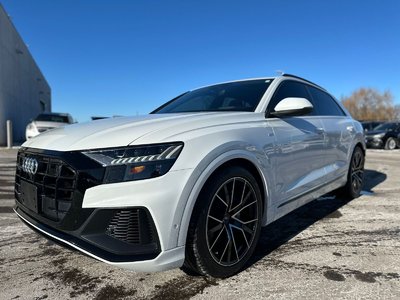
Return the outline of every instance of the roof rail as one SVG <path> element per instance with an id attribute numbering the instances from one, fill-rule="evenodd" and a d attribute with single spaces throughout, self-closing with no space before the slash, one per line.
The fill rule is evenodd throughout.
<path id="1" fill-rule="evenodd" d="M 318 87 L 324 90 L 325 92 L 326 90 L 326 89 L 316 84 L 315 83 L 301 77 L 294 75 L 285 73 L 280 76 L 289 77 L 296 78 L 302 80 Z"/>

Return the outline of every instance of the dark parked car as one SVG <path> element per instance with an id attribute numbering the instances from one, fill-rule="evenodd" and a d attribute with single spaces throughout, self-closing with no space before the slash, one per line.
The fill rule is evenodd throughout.
<path id="1" fill-rule="evenodd" d="M 388 122 L 380 125 L 376 127 L 373 131 L 369 131 L 365 133 L 366 139 L 366 143 L 367 147 L 372 148 L 382 148 L 392 150 L 400 146 L 400 122 Z"/>
<path id="2" fill-rule="evenodd" d="M 363 121 L 365 122 L 361 122 L 362 125 L 365 133 L 366 132 L 372 131 L 378 126 L 384 123 L 385 122 L 379 121 Z"/>

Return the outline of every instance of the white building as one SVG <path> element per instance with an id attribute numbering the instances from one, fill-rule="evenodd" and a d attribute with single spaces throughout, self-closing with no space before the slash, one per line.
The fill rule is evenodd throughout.
<path id="1" fill-rule="evenodd" d="M 25 139 L 25 128 L 30 119 L 34 118 L 42 111 L 51 112 L 51 89 L 22 39 L 1 4 L 0 5 L 0 146 L 5 146 L 7 137 L 6 134 L 6 121 L 11 120 L 13 124 L 13 136 L 15 142 L 23 142 Z"/>

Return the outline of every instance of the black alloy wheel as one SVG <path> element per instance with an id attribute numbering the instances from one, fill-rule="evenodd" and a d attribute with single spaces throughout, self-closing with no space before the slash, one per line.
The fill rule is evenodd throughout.
<path id="1" fill-rule="evenodd" d="M 253 253 L 259 237 L 262 217 L 262 201 L 259 187 L 253 175 L 245 169 L 240 167 L 231 167 L 215 173 L 206 184 L 196 203 L 189 230 L 186 248 L 186 256 L 184 270 L 188 269 L 200 274 L 223 278 L 233 275 L 241 270 Z"/>
<path id="2" fill-rule="evenodd" d="M 256 226 L 259 224 L 257 196 L 252 186 L 245 178 L 239 177 L 234 177 L 223 183 L 214 195 L 208 210 L 206 226 L 208 250 L 215 261 L 222 266 L 230 266 L 236 264 L 245 256 L 253 242 L 256 231 Z"/>
<path id="3" fill-rule="evenodd" d="M 359 197 L 363 187 L 364 183 L 364 171 L 365 155 L 360 146 L 356 146 L 353 152 L 350 163 L 347 177 L 347 181 L 346 185 L 338 190 L 337 194 L 345 200 L 350 200 Z"/>
<path id="4" fill-rule="evenodd" d="M 360 148 L 357 147 L 354 152 L 353 155 L 351 163 L 351 184 L 354 196 L 355 195 L 360 195 L 361 190 L 362 190 L 364 179 L 364 155 Z"/>

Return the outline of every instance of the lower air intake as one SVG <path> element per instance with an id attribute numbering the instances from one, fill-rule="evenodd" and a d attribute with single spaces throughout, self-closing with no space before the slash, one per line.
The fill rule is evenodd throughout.
<path id="1" fill-rule="evenodd" d="M 127 243 L 132 244 L 146 245 L 155 242 L 153 233 L 154 227 L 148 212 L 146 210 L 139 208 L 135 208 L 137 209 L 121 210 L 116 211 L 114 215 L 110 221 L 106 229 L 106 234 L 114 238 Z"/>

